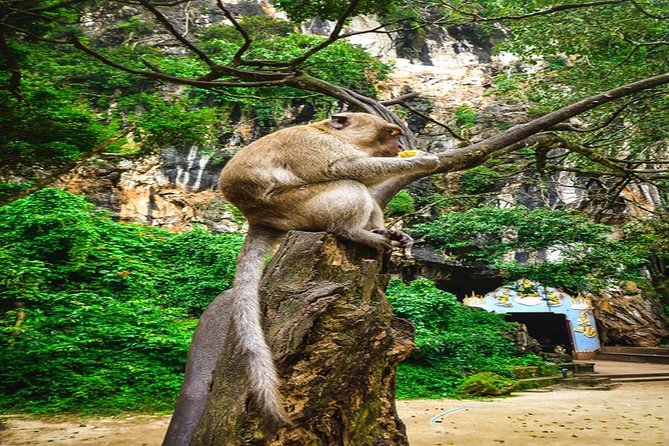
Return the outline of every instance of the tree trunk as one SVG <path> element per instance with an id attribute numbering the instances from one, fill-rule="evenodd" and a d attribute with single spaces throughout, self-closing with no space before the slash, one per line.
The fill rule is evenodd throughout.
<path id="1" fill-rule="evenodd" d="M 266 271 L 261 294 L 267 336 L 282 383 L 281 390 L 285 404 L 294 421 L 292 427 L 265 426 L 254 406 L 246 381 L 246 361 L 238 348 L 235 334 L 230 332 L 216 367 L 205 411 L 190 445 L 340 445 L 408 445 L 404 425 L 397 415 L 394 400 L 396 365 L 413 351 L 413 326 L 408 322 L 394 317 L 384 294 L 388 276 L 382 273 L 383 258 L 368 248 L 343 242 L 326 233 L 290 232 Z"/>

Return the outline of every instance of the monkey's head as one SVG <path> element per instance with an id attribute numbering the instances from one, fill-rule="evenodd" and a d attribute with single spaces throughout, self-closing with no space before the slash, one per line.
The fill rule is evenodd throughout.
<path id="1" fill-rule="evenodd" d="M 340 113 L 332 116 L 328 123 L 330 133 L 338 138 L 354 145 L 371 156 L 376 157 L 393 157 L 403 150 L 399 137 L 403 134 L 403 130 L 397 125 L 389 123 L 381 118 L 368 113 Z"/>

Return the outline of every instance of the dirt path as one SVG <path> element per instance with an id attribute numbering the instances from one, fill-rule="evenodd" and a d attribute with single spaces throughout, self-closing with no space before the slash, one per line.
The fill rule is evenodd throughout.
<path id="1" fill-rule="evenodd" d="M 400 415 L 406 424 L 412 446 L 474 446 L 497 445 L 522 446 L 533 444 L 549 446 L 669 445 L 669 381 L 651 383 L 628 383 L 610 391 L 574 390 L 564 389 L 521 393 L 509 398 L 484 401 L 460 400 L 418 400 L 397 402 Z M 169 420 L 167 416 L 133 416 L 129 417 L 77 420 L 72 418 L 57 420 L 30 419 L 18 417 L 4 417 L 2 421 L 6 429 L 0 431 L 0 444 L 5 446 L 42 445 L 64 446 L 85 445 L 112 446 L 159 446 Z"/>
<path id="2" fill-rule="evenodd" d="M 609 391 L 581 390 L 562 389 L 551 391 L 524 392 L 510 398 L 487 401 L 456 400 L 432 401 L 412 401 L 399 406 L 400 415 L 406 424 L 412 446 L 471 446 L 494 445 L 524 446 L 530 444 L 546 446 L 596 446 L 629 445 L 652 446 L 669 445 L 669 381 L 650 383 L 629 383 Z"/>

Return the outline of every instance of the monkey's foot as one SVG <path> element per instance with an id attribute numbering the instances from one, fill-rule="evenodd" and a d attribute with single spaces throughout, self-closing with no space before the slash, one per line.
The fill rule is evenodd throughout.
<path id="1" fill-rule="evenodd" d="M 371 232 L 382 235 L 392 241 L 397 242 L 398 246 L 402 248 L 407 248 L 412 246 L 414 240 L 407 234 L 403 232 L 398 230 L 384 229 L 376 229 Z"/>

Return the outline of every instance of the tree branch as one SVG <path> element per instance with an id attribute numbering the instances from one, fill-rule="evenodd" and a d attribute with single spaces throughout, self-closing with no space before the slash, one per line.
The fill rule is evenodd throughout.
<path id="1" fill-rule="evenodd" d="M 442 159 L 442 164 L 438 171 L 442 172 L 457 170 L 477 164 L 486 159 L 489 154 L 537 133 L 549 129 L 559 123 L 567 120 L 586 111 L 593 109 L 602 105 L 633 94 L 669 83 L 669 72 L 661 75 L 645 79 L 616 88 L 600 94 L 594 95 L 573 104 L 564 107 L 527 123 L 515 126 L 500 134 L 464 148 L 452 150 L 439 155 Z"/>
<path id="2" fill-rule="evenodd" d="M 100 53 L 83 44 L 79 39 L 74 38 L 67 42 L 59 41 L 55 43 L 64 44 L 70 44 L 103 63 L 114 68 L 133 74 L 156 80 L 161 80 L 173 83 L 206 88 L 235 87 L 257 87 L 286 85 L 289 79 L 294 76 L 294 73 L 253 71 L 249 70 L 241 70 L 231 67 L 216 66 L 215 69 L 237 77 L 241 79 L 249 79 L 249 82 L 235 81 L 209 81 L 206 76 L 200 79 L 187 78 L 169 75 L 161 72 L 139 70 L 125 66 L 113 61 Z"/>
<path id="3" fill-rule="evenodd" d="M 473 12 L 465 11 L 452 5 L 447 2 L 442 2 L 443 6 L 461 15 L 466 16 L 471 18 L 473 22 L 495 22 L 507 20 L 521 20 L 523 19 L 537 16 L 548 15 L 569 10 L 588 8 L 625 3 L 628 0 L 604 0 L 602 1 L 588 2 L 582 3 L 557 5 L 523 14 L 502 16 L 487 18 Z"/>
<path id="4" fill-rule="evenodd" d="M 389 106 L 393 105 L 400 104 L 408 100 L 415 98 L 419 96 L 419 94 L 415 92 L 405 94 L 398 97 L 387 100 L 379 101 L 379 103 L 385 106 Z"/>
<path id="5" fill-rule="evenodd" d="M 448 134 L 457 139 L 461 141 L 470 142 L 466 140 L 466 139 L 459 135 L 447 125 L 430 117 L 430 116 L 424 113 L 409 105 L 403 101 L 399 101 L 398 104 L 406 109 L 412 113 L 432 123 L 445 129 Z M 383 106 L 387 103 L 382 102 Z"/>
<path id="6" fill-rule="evenodd" d="M 477 166 L 484 162 L 493 154 L 507 153 L 531 146 L 546 144 L 552 142 L 547 135 L 537 135 L 537 134 L 573 117 L 584 112 L 624 97 L 669 83 L 669 72 L 661 75 L 649 78 L 619 87 L 600 94 L 594 95 L 573 104 L 564 107 L 527 123 L 515 126 L 500 134 L 471 145 L 462 148 L 449 150 L 436 154 L 440 159 L 440 166 L 434 173 L 441 173 L 461 170 Z M 382 207 L 401 189 L 424 175 L 389 180 L 373 189 L 373 195 Z M 608 163 L 610 168 L 620 170 L 619 166 L 613 167 L 614 163 Z"/>
<path id="7" fill-rule="evenodd" d="M 21 77 L 22 75 L 20 66 L 14 53 L 9 46 L 6 40 L 4 32 L 0 31 L 0 53 L 5 59 L 10 76 L 10 77 L 6 85 L 0 85 L 0 89 L 4 89 L 7 90 L 19 100 L 23 100 L 20 90 Z"/>
<path id="8" fill-rule="evenodd" d="M 609 169 L 618 176 L 623 177 L 630 176 L 633 172 L 625 168 L 623 168 L 609 160 L 605 157 L 598 154 L 586 147 L 579 144 L 556 137 L 555 141 L 556 145 L 574 153 L 577 153 L 592 161 Z"/>
<path id="9" fill-rule="evenodd" d="M 187 39 L 180 33 L 176 29 L 170 21 L 151 3 L 145 0 L 138 0 L 144 7 L 152 13 L 165 29 L 177 39 L 182 45 L 195 54 L 210 67 L 216 67 L 217 65 L 210 57 Z"/>
<path id="10" fill-rule="evenodd" d="M 620 107 L 616 110 L 601 124 L 595 127 L 591 128 L 580 128 L 574 127 L 567 123 L 560 123 L 547 130 L 554 131 L 569 131 L 579 133 L 587 133 L 600 130 L 605 128 L 609 125 L 626 110 L 627 110 L 629 106 L 643 99 L 644 98 L 636 98 L 627 102 Z"/>
<path id="11" fill-rule="evenodd" d="M 242 61 L 241 57 L 248 49 L 252 43 L 252 39 L 248 33 L 240 24 L 222 2 L 221 0 L 217 0 L 217 4 L 219 8 L 243 38 L 244 39 L 244 43 L 238 50 L 233 57 L 231 65 L 234 66 L 238 66 Z"/>
<path id="12" fill-rule="evenodd" d="M 341 13 L 334 26 L 332 31 L 326 40 L 304 52 L 302 55 L 290 61 L 290 67 L 297 67 L 316 53 L 331 45 L 338 40 L 339 40 L 345 37 L 340 35 L 341 31 L 346 21 L 354 11 L 360 2 L 360 0 L 352 0 L 349 4 Z"/>
<path id="13" fill-rule="evenodd" d="M 404 18 L 381 24 L 373 28 L 343 34 L 339 34 L 336 38 L 332 38 L 333 34 L 331 32 L 330 37 L 319 44 L 307 50 L 299 56 L 289 61 L 284 62 L 271 60 L 245 60 L 241 62 L 241 65 L 247 66 L 285 68 L 296 68 L 316 53 L 324 49 L 337 41 L 359 35 L 371 33 L 379 33 L 379 30 L 393 24 L 401 23 L 410 19 Z M 391 33 L 396 31 L 383 31 L 383 33 Z M 419 28 L 424 26 L 416 26 Z"/>
<path id="14" fill-rule="evenodd" d="M 630 1 L 638 11 L 642 13 L 645 16 L 649 18 L 660 20 L 665 20 L 669 19 L 669 15 L 660 15 L 654 14 L 645 9 L 644 7 L 640 5 L 638 1 L 634 0 L 630 0 Z"/>

